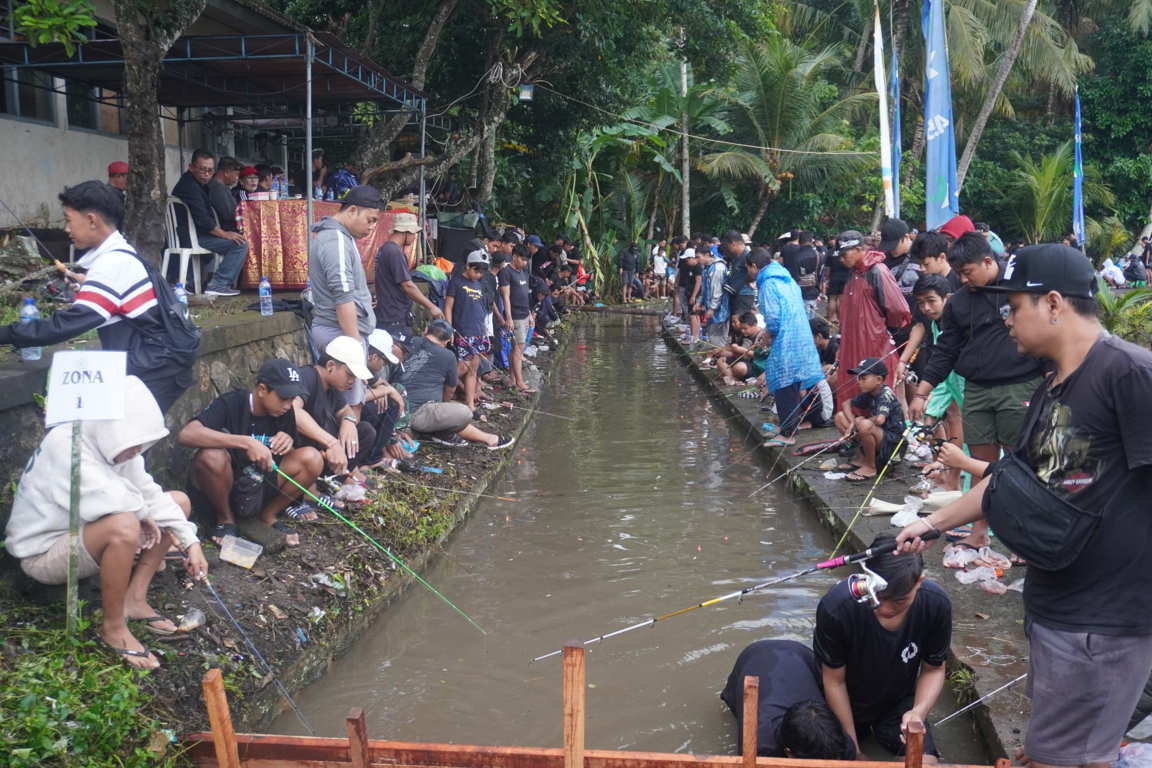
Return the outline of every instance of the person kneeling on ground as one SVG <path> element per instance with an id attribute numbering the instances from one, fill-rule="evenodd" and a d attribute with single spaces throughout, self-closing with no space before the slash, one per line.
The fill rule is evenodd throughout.
<path id="1" fill-rule="evenodd" d="M 735 385 L 742 381 L 758 378 L 764 373 L 764 363 L 771 347 L 772 337 L 760 326 L 757 315 L 752 311 L 745 311 L 731 319 L 732 328 L 741 336 L 751 341 L 751 345 L 747 347 L 737 344 L 728 345 L 724 348 L 727 354 L 719 355 L 716 359 L 716 367 L 721 374 L 726 385 Z"/>
<path id="2" fill-rule="evenodd" d="M 367 367 L 374 377 L 365 395 L 365 402 L 361 412 L 361 419 L 371 424 L 375 432 L 375 442 L 368 455 L 367 465 L 380 468 L 382 462 L 388 462 L 389 467 L 394 460 L 409 458 L 409 453 L 400 445 L 395 427 L 406 410 L 405 396 L 390 382 L 398 377 L 402 369 L 403 346 L 397 343 L 388 331 L 377 329 L 368 336 Z"/>
<path id="3" fill-rule="evenodd" d="M 103 615 L 100 639 L 132 668 L 157 669 L 161 663 L 130 631 L 127 620 L 141 620 L 157 636 L 175 634 L 177 626 L 149 605 L 147 591 L 173 539 L 186 554 L 186 568 L 194 580 L 203 580 L 208 568 L 196 536 L 196 526 L 187 520 L 190 509 L 188 497 L 179 491 L 165 493 L 146 470 L 143 452 L 168 434 L 159 406 L 142 381 L 134 376 L 125 378 L 125 417 L 116 420 L 83 422 L 81 428 L 81 485 L 79 497 L 80 536 L 79 579 L 99 575 Z M 69 558 L 69 520 L 71 428 L 50 428 L 20 478 L 6 531 L 6 549 L 21 561 L 22 571 L 44 585 L 66 583 Z M 139 560 L 132 564 L 139 549 Z"/>
<path id="4" fill-rule="evenodd" d="M 365 466 L 376 441 L 376 431 L 370 423 L 359 418 L 356 411 L 347 403 L 344 393 L 349 392 L 358 381 L 371 379 L 362 342 L 347 336 L 338 336 L 328 343 L 316 364 L 298 368 L 304 393 L 293 401 L 294 417 L 298 432 L 305 442 L 316 447 L 323 454 L 327 470 L 340 477 Z M 339 436 L 342 421 L 355 425 L 356 432 L 348 446 Z M 306 512 L 297 519 L 316 520 L 315 512 Z"/>
<path id="5" fill-rule="evenodd" d="M 453 337 L 454 330 L 444 320 L 436 320 L 430 324 L 424 336 L 415 339 L 411 342 L 400 382 L 406 389 L 411 417 L 410 425 L 414 431 L 431 435 L 435 442 L 452 447 L 465 446 L 468 441 L 482 443 L 493 450 L 513 445 L 514 438 L 487 433 L 472 425 L 473 410 L 463 403 L 452 400 L 460 380 L 459 373 L 454 356 L 445 347 Z"/>
<path id="6" fill-rule="evenodd" d="M 881 467 L 886 466 L 892 459 L 901 440 L 905 427 L 904 415 L 894 391 L 884 383 L 889 371 L 880 358 L 866 358 L 847 372 L 857 377 L 860 394 L 843 403 L 841 412 L 836 414 L 835 423 L 843 438 L 856 437 L 857 449 L 846 479 L 850 482 L 861 482 L 875 477 Z"/>
<path id="7" fill-rule="evenodd" d="M 180 445 L 197 449 L 192 460 L 192 480 L 214 511 L 216 522 L 211 538 L 219 544 L 225 535 L 238 535 L 237 518 L 246 536 L 258 540 L 269 554 L 300 543 L 297 532 L 277 517 L 300 499 L 302 491 L 279 474 L 274 482 L 266 478 L 277 463 L 282 471 L 305 488 L 311 487 L 323 470 L 324 458 L 313 446 L 300 446 L 293 408 L 294 399 L 307 395 L 300 371 L 286 359 L 273 359 L 263 364 L 257 375 L 257 383 L 251 391 L 240 389 L 225 393 L 212 402 L 183 428 L 177 438 Z M 259 516 L 259 525 L 248 519 Z M 273 535 L 268 526 L 279 533 Z"/>
<path id="8" fill-rule="evenodd" d="M 743 728 L 743 684 L 745 676 L 759 677 L 757 719 L 757 756 L 837 760 L 854 760 L 857 752 L 842 725 L 826 704 L 821 687 L 821 674 L 812 651 L 799 642 L 787 640 L 762 640 L 750 644 L 740 653 L 721 696 L 737 720 L 737 743 Z"/>
<path id="9" fill-rule="evenodd" d="M 950 643 L 952 611 L 948 596 L 940 586 L 924 579 L 922 556 L 888 553 L 869 560 L 868 565 L 886 584 L 872 584 L 879 602 L 874 606 L 853 596 L 849 588 L 849 579 L 842 580 L 821 599 L 817 609 L 812 650 L 820 664 L 825 698 L 860 754 L 860 739 L 871 733 L 882 747 L 896 755 L 904 754 L 903 734 L 910 724 L 922 725 L 941 693 L 945 680 L 945 664 Z M 924 759 L 926 763 L 938 763 L 939 753 L 925 724 Z M 879 536 L 869 545 L 873 548 L 894 541 L 891 536 Z"/>

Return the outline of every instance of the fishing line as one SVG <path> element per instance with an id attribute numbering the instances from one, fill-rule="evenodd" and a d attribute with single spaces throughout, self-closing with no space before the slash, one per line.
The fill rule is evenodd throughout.
<path id="1" fill-rule="evenodd" d="M 277 463 L 273 463 L 271 468 L 282 477 L 298 488 L 313 501 L 328 511 L 363 537 L 369 542 L 461 616 L 480 632 L 486 635 L 486 630 L 482 627 L 466 613 L 424 579 L 405 562 L 394 554 L 366 532 L 331 506 L 319 498 L 289 475 L 282 471 Z"/>
<path id="2" fill-rule="evenodd" d="M 938 727 L 977 706 L 996 694 L 1012 686 L 1028 677 L 1028 673 L 1024 673 L 1016 678 L 1001 686 L 959 709 L 938 721 L 934 722 L 932 727 Z"/>
<path id="3" fill-rule="evenodd" d="M 0 205 L 10 214 L 20 227 L 24 229 L 37 243 L 45 252 L 39 256 L 49 261 L 59 270 L 64 271 L 67 267 L 60 261 L 50 256 L 51 251 L 47 246 L 35 233 L 32 229 L 28 227 L 4 200 L 0 197 Z"/>
<path id="4" fill-rule="evenodd" d="M 870 501 L 876 489 L 897 456 L 907 437 L 914 427 L 909 425 L 903 432 L 900 439 L 882 469 L 878 473 L 874 482 L 845 530 L 832 551 L 833 556 L 843 544 L 854 526 L 860 517 L 864 508 Z"/>
<path id="5" fill-rule="evenodd" d="M 264 667 L 267 674 L 271 676 L 273 682 L 281 694 L 291 707 L 297 717 L 304 726 L 310 735 L 315 735 L 315 731 L 285 687 L 275 673 L 271 666 L 259 651 L 251 639 L 239 623 L 211 583 L 206 574 L 200 574 L 204 585 L 253 655 Z"/>
<path id="6" fill-rule="evenodd" d="M 624 628 L 603 634 L 584 642 L 584 647 L 643 628 L 650 627 L 661 621 L 686 614 L 697 609 L 708 607 L 799 578 L 821 570 L 828 570 L 838 568 L 844 565 L 867 560 L 879 555 L 894 552 L 898 544 L 893 540 L 857 553 L 835 557 L 818 563 L 808 568 L 701 602 L 690 606 L 657 616 L 652 617 Z M 539 661 L 560 655 L 564 650 L 560 649 L 532 658 L 532 662 Z M 940 535 L 938 531 L 928 531 L 919 538 L 925 541 L 935 539 Z"/>
<path id="7" fill-rule="evenodd" d="M 508 502 L 518 502 L 522 500 L 510 497 L 494 495 L 463 490 L 446 488 L 437 486 L 427 485 L 395 478 L 387 478 L 388 482 L 402 484 L 429 490 L 468 495 L 476 495 L 484 498 L 488 498 Z"/>
<path id="8" fill-rule="evenodd" d="M 541 410 L 537 408 L 522 407 L 509 402 L 503 402 L 500 404 L 507 407 L 531 412 L 562 419 L 573 421 L 578 420 L 575 418 L 570 416 L 562 415 Z"/>
<path id="9" fill-rule="evenodd" d="M 847 438 L 843 437 L 833 441 L 827 445 L 791 467 L 782 473 L 761 486 L 748 495 L 748 499 L 759 493 L 772 485 L 776 482 L 792 473 L 827 451 L 844 443 Z"/>

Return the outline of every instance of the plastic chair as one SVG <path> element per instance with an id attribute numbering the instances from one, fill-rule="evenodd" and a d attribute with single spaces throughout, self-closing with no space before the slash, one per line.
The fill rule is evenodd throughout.
<path id="1" fill-rule="evenodd" d="M 200 257 L 205 255 L 214 257 L 214 270 L 221 257 L 214 252 L 200 246 L 190 212 L 185 203 L 176 197 L 169 197 L 166 209 L 166 238 L 167 246 L 164 253 L 160 272 L 167 277 L 170 256 L 175 255 L 179 258 L 178 281 L 188 285 L 188 271 L 190 263 L 192 268 L 194 293 L 201 294 L 201 262 Z M 186 245 L 180 241 L 180 223 L 185 225 L 188 241 Z"/>

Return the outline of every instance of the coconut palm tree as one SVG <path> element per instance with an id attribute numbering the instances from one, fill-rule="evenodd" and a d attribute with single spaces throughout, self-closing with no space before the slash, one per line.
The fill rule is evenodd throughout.
<path id="1" fill-rule="evenodd" d="M 838 172 L 862 171 L 877 162 L 877 157 L 868 153 L 854 152 L 852 142 L 845 131 L 848 119 L 863 106 L 875 102 L 875 93 L 864 93 L 841 98 L 827 78 L 841 66 L 835 47 L 812 52 L 782 36 L 759 42 L 746 42 L 738 57 L 733 92 L 728 95 L 731 122 L 742 146 L 736 144 L 702 155 L 697 166 L 709 177 L 752 181 L 757 189 L 758 206 L 746 230 L 752 236 L 784 180 L 801 186 L 814 185 Z"/>
<path id="2" fill-rule="evenodd" d="M 1018 201 L 1016 214 L 1025 239 L 1033 243 L 1056 240 L 1070 230 L 1073 205 L 1072 177 L 1074 156 L 1072 142 L 1066 142 L 1051 153 L 1035 157 L 1013 152 L 1011 157 L 1016 166 L 1014 178 L 1010 186 Z M 1115 201 L 1115 196 L 1109 187 L 1102 182 L 1097 167 L 1085 164 L 1084 192 L 1085 202 L 1091 201 L 1099 205 L 1111 206 Z M 1092 221 L 1089 228 L 1099 231 L 1098 224 Z"/>

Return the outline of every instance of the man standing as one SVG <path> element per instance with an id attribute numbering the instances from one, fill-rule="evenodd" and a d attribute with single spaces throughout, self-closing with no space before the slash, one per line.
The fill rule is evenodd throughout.
<path id="1" fill-rule="evenodd" d="M 779 420 L 779 436 L 765 445 L 785 446 L 793 444 L 798 426 L 805 414 L 801 407 L 801 393 L 815 385 L 824 378 L 819 356 L 811 334 L 800 288 L 782 265 L 771 259 L 757 274 L 757 298 L 760 312 L 764 319 L 765 331 L 772 339 L 769 353 L 763 365 L 765 386 L 773 394 Z"/>
<path id="2" fill-rule="evenodd" d="M 180 178 L 172 190 L 173 196 L 178 197 L 188 207 L 200 246 L 223 256 L 222 260 L 205 289 L 205 296 L 235 296 L 240 294 L 235 285 L 246 259 L 248 247 L 244 237 L 237 232 L 224 230 L 217 221 L 209 196 L 207 186 L 215 174 L 215 155 L 207 150 L 198 149 L 193 152 L 188 169 Z"/>
<path id="3" fill-rule="evenodd" d="M 502 270 L 499 276 L 503 289 L 507 291 L 507 310 L 510 316 L 513 339 L 513 345 L 510 355 L 510 371 L 514 386 L 523 394 L 535 394 L 536 390 L 530 389 L 523 376 L 523 356 L 530 328 L 533 323 L 531 316 L 531 292 L 528 266 L 530 254 L 526 245 L 514 247 L 511 265 Z"/>
<path id="4" fill-rule="evenodd" d="M 345 196 L 337 213 L 322 219 L 313 226 L 309 265 L 309 278 L 313 295 L 313 320 L 310 336 L 317 350 L 324 350 L 337 336 L 349 336 L 361 344 L 367 357 L 367 337 L 375 327 L 375 315 L 364 269 L 355 241 L 372 233 L 379 216 L 380 198 L 377 190 L 369 185 L 351 189 Z M 356 456 L 359 452 L 357 425 L 365 393 L 364 383 L 359 380 L 344 394 L 353 419 L 341 421 L 339 437 L 347 456 Z"/>
<path id="5" fill-rule="evenodd" d="M 816 307 L 820 292 L 819 279 L 823 264 L 823 260 L 813 245 L 812 233 L 805 231 L 796 231 L 794 240 L 781 249 L 781 264 L 789 273 L 800 288 L 805 307 L 809 317 L 815 317 Z"/>
<path id="6" fill-rule="evenodd" d="M 999 458 L 1001 447 L 1009 451 L 1017 444 L 1029 403 L 1041 380 L 1042 366 L 1036 358 L 1021 354 L 1003 322 L 1002 313 L 1007 302 L 1003 294 L 987 290 L 1010 276 L 1007 266 L 996 260 L 986 239 L 980 233 L 971 232 L 961 236 L 951 247 L 949 258 L 964 284 L 946 303 L 940 324 L 941 334 L 923 371 L 909 410 L 914 421 L 921 421 L 931 390 L 953 371 L 966 379 L 962 415 L 963 430 L 973 459 L 990 462 Z M 964 542 L 974 548 L 989 544 L 987 524 L 980 520 Z"/>
<path id="7" fill-rule="evenodd" d="M 116 189 L 93 179 L 68 188 L 59 195 L 66 223 L 65 230 L 75 247 L 86 251 L 77 263 L 88 270 L 73 303 L 46 318 L 0 326 L 0 343 L 21 347 L 57 344 L 97 328 L 103 350 L 127 350 L 127 374 L 139 377 L 152 393 L 164 414 L 191 383 L 192 355 L 182 355 L 163 342 L 168 339 L 154 288 L 144 264 L 115 226 L 124 213 Z"/>
<path id="8" fill-rule="evenodd" d="M 640 256 L 637 244 L 632 242 L 618 254 L 618 269 L 621 282 L 622 298 L 623 303 L 627 304 L 631 301 L 633 287 L 632 283 L 638 270 Z"/>
<path id="9" fill-rule="evenodd" d="M 704 250 L 700 253 L 700 260 L 703 267 L 702 286 L 698 300 L 698 311 L 701 315 L 707 341 L 715 348 L 724 347 L 728 342 L 729 296 L 724 290 L 727 273 L 727 265 L 717 245 L 714 250 L 710 249 Z"/>
<path id="10" fill-rule="evenodd" d="M 750 273 L 748 259 L 750 250 L 743 234 L 736 231 L 729 231 L 722 237 L 720 245 L 721 254 L 726 257 L 727 267 L 724 290 L 728 297 L 730 314 L 735 315 L 754 309 L 756 300 L 755 292 L 749 280 Z"/>
<path id="11" fill-rule="evenodd" d="M 215 173 L 211 181 L 206 185 L 209 201 L 221 229 L 227 232 L 238 232 L 236 212 L 237 204 L 232 190 L 238 183 L 242 165 L 234 158 L 225 156 L 220 158 L 217 164 Z"/>
<path id="12" fill-rule="evenodd" d="M 1022 759 L 1034 768 L 1053 766 L 1105 766 L 1114 761 L 1129 718 L 1152 667 L 1152 590 L 1147 567 L 1152 530 L 1147 500 L 1152 492 L 1152 426 L 1146 408 L 1134 407 L 1152 395 L 1152 354 L 1107 333 L 1097 320 L 1096 279 L 1092 265 L 1082 253 L 1065 245 L 1047 244 L 1023 248 L 1002 280 L 982 290 L 1007 294 L 1006 325 L 1021 354 L 1049 360 L 1056 370 L 1032 395 L 1022 436 L 1014 450 L 990 467 L 989 475 L 959 500 L 906 527 L 897 537 L 904 551 L 923 551 L 922 535 L 986 518 L 1005 544 L 1028 560 L 1028 576 L 1023 599 L 1029 647 L 1029 691 L 1033 704 Z"/>
<path id="13" fill-rule="evenodd" d="M 396 213 L 393 219 L 392 230 L 387 240 L 379 249 L 375 258 L 374 276 L 377 300 L 376 315 L 376 327 L 386 330 L 394 337 L 405 343 L 411 336 L 411 306 L 414 301 L 423 307 L 433 319 L 443 317 L 442 311 L 422 293 L 412 280 L 408 268 L 407 252 L 415 242 L 419 227 L 416 215 L 409 213 Z"/>
<path id="14" fill-rule="evenodd" d="M 911 315 L 904 297 L 888 269 L 884 265 L 885 253 L 868 249 L 860 232 L 851 230 L 839 234 L 839 259 L 851 272 L 839 305 L 841 340 L 838 376 L 836 391 L 840 399 L 850 399 L 860 392 L 855 376 L 848 371 L 864 358 L 877 358 L 887 363 L 886 359 L 895 349 L 889 330 L 901 328 L 909 323 Z M 884 382 L 889 386 L 893 386 L 895 365 L 890 365 Z"/>

